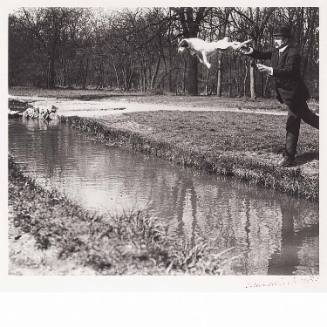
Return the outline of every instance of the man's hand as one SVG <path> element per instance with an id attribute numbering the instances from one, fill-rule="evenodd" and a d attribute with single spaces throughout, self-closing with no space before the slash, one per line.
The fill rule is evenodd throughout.
<path id="1" fill-rule="evenodd" d="M 273 74 L 273 68 L 262 64 L 258 64 L 256 65 L 259 71 L 271 75 Z"/>

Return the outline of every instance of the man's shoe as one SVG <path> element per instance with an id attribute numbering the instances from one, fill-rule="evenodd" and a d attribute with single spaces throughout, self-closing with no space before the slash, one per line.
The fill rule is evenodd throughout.
<path id="1" fill-rule="evenodd" d="M 285 157 L 283 158 L 278 162 L 278 166 L 283 167 L 289 167 L 294 165 L 295 164 L 295 160 L 289 157 Z"/>

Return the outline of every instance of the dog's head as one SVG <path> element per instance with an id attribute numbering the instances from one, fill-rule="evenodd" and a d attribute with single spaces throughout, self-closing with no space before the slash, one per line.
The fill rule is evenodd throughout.
<path id="1" fill-rule="evenodd" d="M 189 45 L 189 44 L 187 40 L 185 39 L 183 39 L 179 42 L 178 47 L 178 52 L 181 53 L 190 46 Z"/>

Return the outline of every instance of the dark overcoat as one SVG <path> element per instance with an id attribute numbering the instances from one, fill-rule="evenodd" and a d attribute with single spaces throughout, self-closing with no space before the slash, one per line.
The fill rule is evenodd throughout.
<path id="1" fill-rule="evenodd" d="M 278 100 L 282 103 L 289 105 L 299 100 L 304 100 L 305 101 L 310 97 L 309 92 L 305 84 L 301 75 L 301 57 L 297 49 L 293 46 L 289 46 L 279 55 L 278 48 L 271 51 L 260 51 L 254 50 L 251 56 L 257 59 L 270 59 L 273 70 L 273 76 L 275 80 L 275 88 Z"/>

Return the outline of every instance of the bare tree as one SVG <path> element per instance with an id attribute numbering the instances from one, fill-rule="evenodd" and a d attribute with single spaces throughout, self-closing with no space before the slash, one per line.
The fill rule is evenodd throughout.
<path id="1" fill-rule="evenodd" d="M 188 38 L 193 37 L 197 37 L 200 30 L 200 26 L 204 18 L 207 14 L 210 8 L 202 7 L 197 8 L 187 7 L 181 7 L 177 8 L 173 8 L 176 13 L 181 25 L 183 37 Z M 193 95 L 198 95 L 198 59 L 192 56 L 189 56 L 187 66 L 187 90 L 188 94 Z"/>
<path id="2" fill-rule="evenodd" d="M 250 35 L 253 41 L 253 46 L 257 49 L 264 34 L 264 32 L 268 21 L 275 9 L 274 7 L 264 8 L 257 7 L 255 8 L 245 8 L 247 9 L 239 8 L 234 8 L 232 14 L 232 18 L 234 25 L 243 35 L 246 34 Z M 255 60 L 253 58 L 251 61 L 249 73 L 250 79 L 250 93 L 252 99 L 256 98 L 256 92 L 255 87 L 256 83 L 255 78 L 255 72 L 254 68 L 255 64 Z M 250 33 L 246 32 L 250 30 Z"/>
<path id="3" fill-rule="evenodd" d="M 319 56 L 319 8 L 312 7 L 298 8 L 245 8 L 181 7 L 179 8 L 153 8 L 121 9 L 113 11 L 105 11 L 101 9 L 53 8 L 25 8 L 19 9 L 9 16 L 9 85 L 30 85 L 51 87 L 73 86 L 85 88 L 91 86 L 120 88 L 126 91 L 134 88 L 146 91 L 167 91 L 172 92 L 181 90 L 190 95 L 196 95 L 204 91 L 208 94 L 216 89 L 216 94 L 245 95 L 249 89 L 252 98 L 269 93 L 267 88 L 268 80 L 258 76 L 250 62 L 250 58 L 233 56 L 231 52 L 218 52 L 212 63 L 211 72 L 199 65 L 197 59 L 190 56 L 181 56 L 176 52 L 178 41 L 181 37 L 198 37 L 211 41 L 227 36 L 240 41 L 251 37 L 255 47 L 261 48 L 271 44 L 274 31 L 279 24 L 287 22 L 292 23 L 296 40 L 303 56 L 303 72 L 307 77 L 309 87 L 318 93 Z"/>

